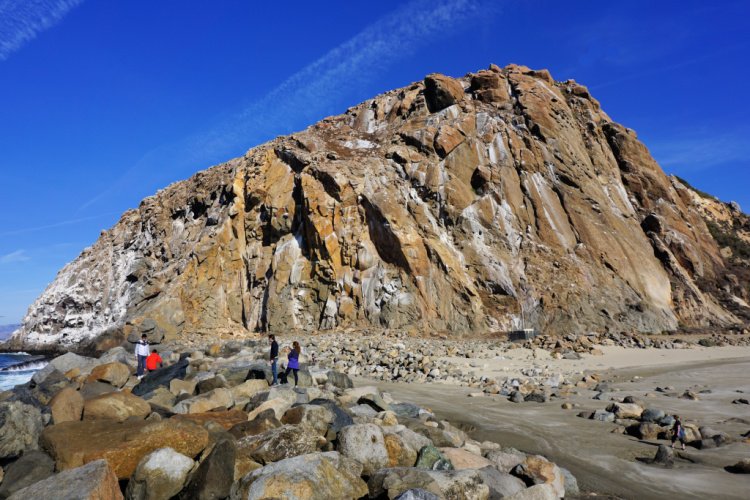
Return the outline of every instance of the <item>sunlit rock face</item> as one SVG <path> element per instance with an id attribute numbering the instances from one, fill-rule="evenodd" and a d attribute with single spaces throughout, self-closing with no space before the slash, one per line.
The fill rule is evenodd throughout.
<path id="1" fill-rule="evenodd" d="M 61 272 L 30 309 L 14 339 L 15 346 L 79 347 L 94 339 L 102 346 L 145 331 L 159 336 L 372 327 L 478 333 L 512 329 L 521 323 L 551 332 L 603 330 L 658 332 L 684 326 L 724 325 L 739 322 L 748 312 L 747 280 L 731 279 L 748 264 L 721 250 L 704 221 L 720 210 L 739 235 L 749 235 L 747 217 L 723 204 L 703 198 L 677 180 L 667 177 L 632 131 L 611 121 L 585 87 L 573 81 L 555 82 L 547 71 L 512 65 L 502 69 L 494 66 L 458 79 L 437 75 L 376 97 L 300 132 L 251 149 L 245 156 L 205 170 L 144 200 Z"/>

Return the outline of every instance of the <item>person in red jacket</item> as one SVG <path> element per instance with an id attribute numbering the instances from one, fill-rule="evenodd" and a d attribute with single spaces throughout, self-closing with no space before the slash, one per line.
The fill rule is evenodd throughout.
<path id="1" fill-rule="evenodd" d="M 154 371 L 158 368 L 162 366 L 162 359 L 159 355 L 156 349 L 153 349 L 151 354 L 147 357 L 146 362 L 146 367 L 148 371 Z"/>

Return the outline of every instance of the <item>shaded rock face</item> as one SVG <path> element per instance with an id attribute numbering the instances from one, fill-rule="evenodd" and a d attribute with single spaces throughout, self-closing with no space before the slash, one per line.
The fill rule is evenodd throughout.
<path id="1" fill-rule="evenodd" d="M 156 338 L 183 334 L 296 329 L 311 330 L 368 326 L 480 332 L 516 328 L 523 313 L 527 325 L 550 331 L 620 329 L 658 332 L 684 326 L 727 325 L 748 314 L 747 263 L 741 252 L 725 253 L 706 223 L 717 211 L 696 202 L 694 191 L 664 174 L 633 131 L 612 122 L 586 88 L 573 81 L 555 82 L 547 72 L 511 65 L 501 70 L 496 67 L 457 79 L 439 75 L 378 96 L 298 133 L 255 147 L 244 156 L 201 172 L 144 200 L 65 268 L 31 308 L 12 342 L 14 346 L 106 347 L 143 331 Z M 750 235 L 747 217 L 726 204 L 727 217 L 719 228 Z"/>

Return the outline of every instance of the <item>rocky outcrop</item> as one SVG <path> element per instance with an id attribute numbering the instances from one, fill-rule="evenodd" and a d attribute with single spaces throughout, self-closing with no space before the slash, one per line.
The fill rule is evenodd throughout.
<path id="1" fill-rule="evenodd" d="M 548 331 L 663 331 L 685 326 L 730 325 L 748 318 L 747 260 L 748 218 L 726 204 L 702 202 L 694 189 L 665 175 L 633 131 L 611 121 L 585 87 L 573 81 L 555 82 L 548 72 L 514 65 L 477 72 L 458 79 L 440 75 L 383 94 L 297 133 L 256 147 L 244 156 L 201 172 L 144 200 L 65 268 L 31 307 L 12 343 L 14 347 L 105 348 L 146 332 L 155 340 L 189 334 L 374 327 L 475 332 L 506 330 L 524 324 Z"/>

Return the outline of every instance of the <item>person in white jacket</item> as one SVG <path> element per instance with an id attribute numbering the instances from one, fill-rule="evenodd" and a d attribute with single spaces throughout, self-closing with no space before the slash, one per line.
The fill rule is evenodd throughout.
<path id="1" fill-rule="evenodd" d="M 135 348 L 135 352 L 137 360 L 137 376 L 139 380 L 143 378 L 145 370 L 146 364 L 146 360 L 150 353 L 149 350 L 149 345 L 146 334 L 143 334 L 140 341 L 136 344 Z"/>

